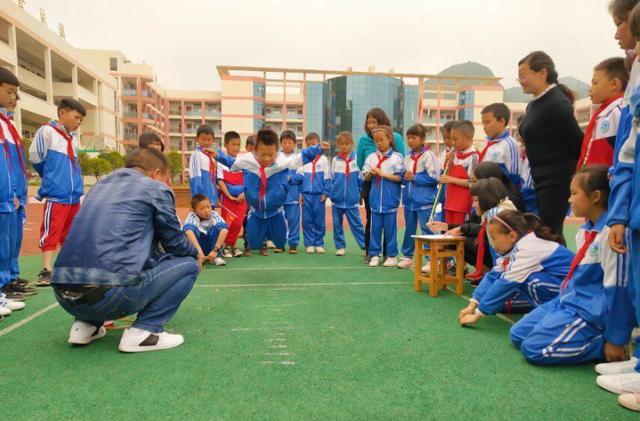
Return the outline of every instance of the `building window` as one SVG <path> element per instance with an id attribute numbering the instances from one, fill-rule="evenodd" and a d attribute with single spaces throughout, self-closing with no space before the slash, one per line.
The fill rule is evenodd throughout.
<path id="1" fill-rule="evenodd" d="M 110 57 L 110 70 L 113 71 L 117 71 L 118 69 L 118 62 L 116 57 Z"/>

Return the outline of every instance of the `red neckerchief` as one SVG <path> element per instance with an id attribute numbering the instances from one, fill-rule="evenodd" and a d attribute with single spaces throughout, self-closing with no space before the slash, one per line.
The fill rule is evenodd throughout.
<path id="1" fill-rule="evenodd" d="M 460 159 L 458 160 L 463 160 L 477 153 L 478 152 L 474 149 L 473 149 L 469 152 L 465 153 L 460 151 L 456 152 L 456 158 Z"/>
<path id="2" fill-rule="evenodd" d="M 479 231 L 477 239 L 478 239 L 478 244 L 477 255 L 475 265 L 475 270 L 473 274 L 469 275 L 469 278 L 474 279 L 479 279 L 483 276 L 484 272 L 484 265 L 483 265 L 485 250 L 485 239 L 486 227 L 487 223 L 486 220 L 482 222 L 480 231 Z"/>
<path id="3" fill-rule="evenodd" d="M 262 201 L 266 193 L 267 183 L 267 178 L 265 170 L 267 168 L 259 164 L 260 177 L 261 181 L 259 195 L 259 207 L 263 206 L 262 205 Z"/>
<path id="4" fill-rule="evenodd" d="M 350 164 L 353 160 L 350 153 L 349 155 L 348 155 L 340 153 L 337 155 L 345 161 L 345 176 L 347 181 L 350 175 Z"/>
<path id="5" fill-rule="evenodd" d="M 67 154 L 74 168 L 76 167 L 75 157 L 73 149 L 73 136 L 56 126 L 49 122 L 48 125 L 61 135 L 67 142 Z"/>
<path id="6" fill-rule="evenodd" d="M 216 173 L 217 169 L 216 168 L 216 162 L 211 154 L 211 152 L 205 149 L 201 149 L 204 154 L 208 157 L 209 165 L 210 179 L 215 189 Z"/>
<path id="7" fill-rule="evenodd" d="M 316 165 L 322 155 L 319 155 L 315 157 L 312 162 L 311 183 L 313 184 L 313 182 L 315 177 L 316 169 Z"/>
<path id="8" fill-rule="evenodd" d="M 376 168 L 380 169 L 383 162 L 387 160 L 390 156 L 390 153 L 389 155 L 385 154 L 385 155 L 381 157 L 378 154 L 378 158 L 379 160 L 377 164 Z M 380 176 L 376 176 L 376 184 L 379 184 L 380 182 Z M 387 153 L 389 153 L 388 151 Z"/>
<path id="9" fill-rule="evenodd" d="M 582 146 L 580 158 L 578 161 L 577 169 L 579 170 L 586 164 L 589 157 L 590 149 L 593 141 L 593 137 L 597 119 L 602 112 L 613 102 L 617 100 L 623 96 L 619 95 L 604 102 L 593 115 L 588 124 L 585 131 Z"/>
<path id="10" fill-rule="evenodd" d="M 412 171 L 415 177 L 417 166 L 418 161 L 423 154 L 429 149 L 427 148 L 423 148 L 418 154 L 414 154 L 414 152 L 411 153 L 410 158 L 412 159 L 413 163 L 413 171 Z"/>
<path id="11" fill-rule="evenodd" d="M 25 162 L 23 152 L 23 148 L 21 138 L 16 128 L 11 121 L 10 118 L 1 113 L 0 114 L 0 119 L 7 124 L 10 133 L 15 143 L 22 171 L 26 178 L 28 178 L 28 173 L 25 166 Z M 7 139 L 4 133 L 1 124 L 0 126 L 0 138 Z"/>
<path id="12" fill-rule="evenodd" d="M 598 233 L 597 231 L 585 231 L 584 236 L 585 240 L 582 246 L 572 261 L 569 271 L 566 277 L 563 281 L 560 288 L 561 292 L 565 288 L 571 279 L 580 262 L 583 260 L 588 249 L 595 239 Z"/>

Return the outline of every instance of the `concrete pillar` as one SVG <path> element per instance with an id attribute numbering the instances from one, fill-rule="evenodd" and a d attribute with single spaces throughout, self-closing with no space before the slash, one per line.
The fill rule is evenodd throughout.
<path id="1" fill-rule="evenodd" d="M 51 49 L 47 47 L 44 50 L 44 59 L 45 81 L 45 92 L 47 99 L 47 103 L 54 104 L 53 83 L 52 64 L 51 53 Z"/>

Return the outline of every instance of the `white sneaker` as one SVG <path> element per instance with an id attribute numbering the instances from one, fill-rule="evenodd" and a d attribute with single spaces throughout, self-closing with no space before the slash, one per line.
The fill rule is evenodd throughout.
<path id="1" fill-rule="evenodd" d="M 4 301 L 0 301 L 0 316 L 7 316 L 11 315 L 12 311 L 12 310 L 7 307 L 7 303 Z"/>
<path id="2" fill-rule="evenodd" d="M 633 411 L 640 412 L 640 394 L 623 394 L 618 397 L 618 403 L 622 406 Z"/>
<path id="3" fill-rule="evenodd" d="M 431 269 L 431 266 L 429 261 L 427 261 L 427 263 L 421 267 L 421 272 L 425 273 L 429 273 Z"/>
<path id="4" fill-rule="evenodd" d="M 118 349 L 122 352 L 141 352 L 162 350 L 176 347 L 180 345 L 184 342 L 183 336 L 178 334 L 171 334 L 166 332 L 162 332 L 158 334 L 143 330 L 135 327 L 125 329 L 123 333 L 121 339 Z"/>
<path id="5" fill-rule="evenodd" d="M 398 263 L 397 258 L 393 257 L 388 257 L 385 261 L 383 265 L 385 267 L 397 267 Z"/>
<path id="6" fill-rule="evenodd" d="M 220 257 L 216 257 L 214 260 L 214 264 L 217 266 L 222 266 L 226 265 L 226 264 L 225 260 Z"/>
<path id="7" fill-rule="evenodd" d="M 369 264 L 370 267 L 377 267 L 379 264 L 379 260 L 380 260 L 378 256 L 373 256 L 370 261 Z"/>
<path id="8" fill-rule="evenodd" d="M 11 314 L 12 311 L 16 311 L 21 310 L 27 305 L 24 302 L 12 300 L 6 298 L 5 294 L 0 294 L 0 307 L 4 306 L 7 309 L 11 311 L 7 314 L 1 314 L 2 312 L 0 311 L 0 315 L 7 315 Z"/>
<path id="9" fill-rule="evenodd" d="M 627 373 L 608 375 L 601 375 L 597 377 L 596 381 L 598 385 L 604 389 L 617 394 L 640 393 L 640 373 L 633 372 L 631 373 Z"/>
<path id="10" fill-rule="evenodd" d="M 106 334 L 106 329 L 103 327 L 98 328 L 88 323 L 81 321 L 76 320 L 72 325 L 69 334 L 68 343 L 78 345 L 86 345 L 92 342 L 105 336 Z"/>
<path id="11" fill-rule="evenodd" d="M 316 247 L 316 253 L 320 254 L 324 254 L 325 253 L 325 249 L 322 247 Z"/>
<path id="12" fill-rule="evenodd" d="M 609 375 L 626 373 L 630 373 L 635 371 L 635 367 L 638 362 L 638 358 L 633 356 L 630 360 L 618 362 L 604 363 L 597 364 L 595 367 L 595 371 L 599 374 L 604 375 Z"/>
<path id="13" fill-rule="evenodd" d="M 267 248 L 271 249 L 275 249 L 276 248 L 275 244 L 271 241 L 270 240 L 266 242 L 266 244 Z"/>
<path id="14" fill-rule="evenodd" d="M 233 251 L 233 257 L 239 257 L 243 256 L 243 254 L 242 250 L 238 249 L 239 248 L 234 248 Z"/>
<path id="15" fill-rule="evenodd" d="M 414 266 L 414 262 L 412 258 L 410 258 L 404 257 L 397 265 L 397 267 L 401 269 L 405 269 Z"/>
<path id="16" fill-rule="evenodd" d="M 226 247 L 225 249 L 224 247 L 223 256 L 225 258 L 232 258 L 233 256 L 230 248 Z"/>
<path id="17" fill-rule="evenodd" d="M 310 246 L 306 248 L 306 253 L 309 254 L 314 254 L 316 252 L 316 248 L 312 246 Z"/>
<path id="18" fill-rule="evenodd" d="M 341 248 L 336 251 L 336 256 L 345 256 L 345 249 Z"/>

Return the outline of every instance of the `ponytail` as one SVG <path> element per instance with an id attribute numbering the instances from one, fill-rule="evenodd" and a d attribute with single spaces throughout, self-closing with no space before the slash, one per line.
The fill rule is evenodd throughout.
<path id="1" fill-rule="evenodd" d="M 543 224 L 542 219 L 537 215 L 533 213 L 528 212 L 523 214 L 523 218 L 524 218 L 527 224 L 529 232 L 533 232 L 538 238 L 549 241 L 555 242 L 559 244 L 564 245 L 565 243 L 564 238 L 560 235 L 553 233 L 551 229 Z"/>
<path id="2" fill-rule="evenodd" d="M 500 229 L 502 233 L 506 234 L 513 231 L 521 238 L 533 232 L 538 238 L 549 241 L 555 242 L 559 244 L 564 244 L 563 238 L 559 235 L 553 233 L 548 227 L 544 225 L 540 217 L 532 213 L 525 213 L 515 210 L 504 210 L 492 219 L 491 223 L 497 225 Z"/>

